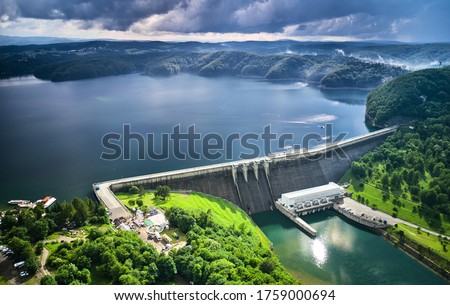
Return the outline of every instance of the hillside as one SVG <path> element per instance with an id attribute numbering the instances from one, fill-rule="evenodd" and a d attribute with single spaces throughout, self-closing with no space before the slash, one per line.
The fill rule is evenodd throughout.
<path id="1" fill-rule="evenodd" d="M 435 118 L 445 113 L 449 113 L 450 107 L 450 65 L 449 67 L 438 69 L 427 69 L 418 71 L 404 75 L 382 85 L 371 92 L 367 98 L 366 111 L 366 117 L 368 121 L 377 126 L 390 125 L 397 123 L 401 123 L 409 119 L 414 119 Z"/>
<path id="2" fill-rule="evenodd" d="M 180 73 L 190 73 L 206 77 L 229 76 L 262 78 L 271 80 L 288 79 L 295 79 L 317 83 L 324 87 L 331 88 L 353 87 L 360 88 L 373 88 L 388 80 L 408 72 L 403 67 L 357 58 L 350 52 L 362 46 L 344 43 L 340 44 L 299 44 L 294 42 L 284 41 L 270 43 L 256 42 L 230 43 L 221 44 L 188 42 L 184 43 L 144 42 L 122 42 L 90 41 L 88 42 L 75 42 L 44 45 L 6 46 L 0 47 L 0 78 L 33 75 L 41 79 L 57 82 L 131 73 L 143 73 L 150 76 L 168 76 Z M 336 51 L 343 47 L 350 54 L 348 56 Z M 365 47 L 376 53 L 377 44 Z"/>
<path id="3" fill-rule="evenodd" d="M 450 67 L 439 69 L 428 69 L 415 72 L 402 76 L 377 88 L 370 93 L 367 100 L 367 116 L 370 121 L 378 126 L 409 121 L 407 125 L 401 127 L 381 145 L 351 164 L 351 168 L 341 181 L 350 181 L 353 185 L 348 189 L 358 201 L 408 221 L 422 227 L 431 229 L 442 234 L 450 234 L 450 160 L 449 156 L 450 146 Z"/>

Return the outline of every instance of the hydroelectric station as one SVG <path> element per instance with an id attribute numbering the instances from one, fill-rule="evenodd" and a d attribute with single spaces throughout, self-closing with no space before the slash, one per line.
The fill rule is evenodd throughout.
<path id="1" fill-rule="evenodd" d="M 129 211 L 117 198 L 113 193 L 119 191 L 126 191 L 131 185 L 142 186 L 147 189 L 155 189 L 159 185 L 167 185 L 173 190 L 189 190 L 209 194 L 229 201 L 236 205 L 249 214 L 270 210 L 283 206 L 278 201 L 286 197 L 290 193 L 321 186 L 321 191 L 336 188 L 335 184 L 329 184 L 329 182 L 337 182 L 350 167 L 352 162 L 381 144 L 387 137 L 395 132 L 398 126 L 393 126 L 340 142 L 335 142 L 306 151 L 292 151 L 278 153 L 263 157 L 165 172 L 94 183 L 93 188 L 97 198 L 102 203 L 110 210 L 110 218 L 115 219 L 121 217 L 127 218 L 131 216 Z M 302 213 L 307 213 L 331 206 L 331 197 L 327 195 L 309 200 L 304 200 Z M 311 206 L 306 207 L 307 201 L 311 201 Z M 306 195 L 305 191 L 296 195 Z M 320 199 L 317 206 L 315 199 Z"/>

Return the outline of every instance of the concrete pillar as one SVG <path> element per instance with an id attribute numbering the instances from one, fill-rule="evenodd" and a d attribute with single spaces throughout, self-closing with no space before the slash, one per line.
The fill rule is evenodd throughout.
<path id="1" fill-rule="evenodd" d="M 258 171 L 259 167 L 258 163 L 254 162 L 256 163 L 253 163 L 253 167 L 254 173 L 255 176 L 257 181 L 259 181 L 258 176 Z"/>
<path id="2" fill-rule="evenodd" d="M 235 186 L 237 183 L 237 168 L 234 166 L 233 165 L 231 169 L 232 171 L 232 175 Z"/>
<path id="3" fill-rule="evenodd" d="M 248 183 L 248 168 L 247 164 L 243 164 L 242 166 L 242 170 L 245 181 Z"/>
<path id="4" fill-rule="evenodd" d="M 269 178 L 270 172 L 270 162 L 272 161 L 263 161 L 263 165 L 267 179 Z"/>

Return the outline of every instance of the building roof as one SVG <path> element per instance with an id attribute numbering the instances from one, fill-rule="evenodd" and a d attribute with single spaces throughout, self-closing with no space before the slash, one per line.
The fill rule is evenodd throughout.
<path id="1" fill-rule="evenodd" d="M 313 194 L 319 193 L 324 191 L 335 190 L 340 190 L 340 186 L 337 184 L 333 182 L 329 182 L 328 184 L 310 188 L 282 194 L 283 197 L 290 199 L 294 199 L 298 197 Z"/>
<path id="2" fill-rule="evenodd" d="M 131 230 L 130 226 L 126 225 L 128 224 L 122 223 L 121 223 L 118 228 L 121 230 L 125 231 L 129 231 Z"/>
<path id="3" fill-rule="evenodd" d="M 152 225 L 160 226 L 164 226 L 168 224 L 168 221 L 164 215 L 165 214 L 159 213 L 155 215 L 153 215 L 147 218 L 149 220 L 152 222 Z"/>

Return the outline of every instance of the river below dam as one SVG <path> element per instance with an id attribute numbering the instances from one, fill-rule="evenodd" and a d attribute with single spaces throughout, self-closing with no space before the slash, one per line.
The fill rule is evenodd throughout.
<path id="1" fill-rule="evenodd" d="M 317 236 L 314 240 L 300 230 L 293 222 L 277 211 L 268 211 L 251 216 L 273 244 L 273 249 L 286 269 L 304 284 L 375 284 L 379 285 L 400 284 L 448 284 L 446 280 L 442 278 L 400 250 L 395 247 L 382 237 L 355 226 L 349 223 L 332 211 L 327 211 L 301 217 L 317 231 Z"/>

